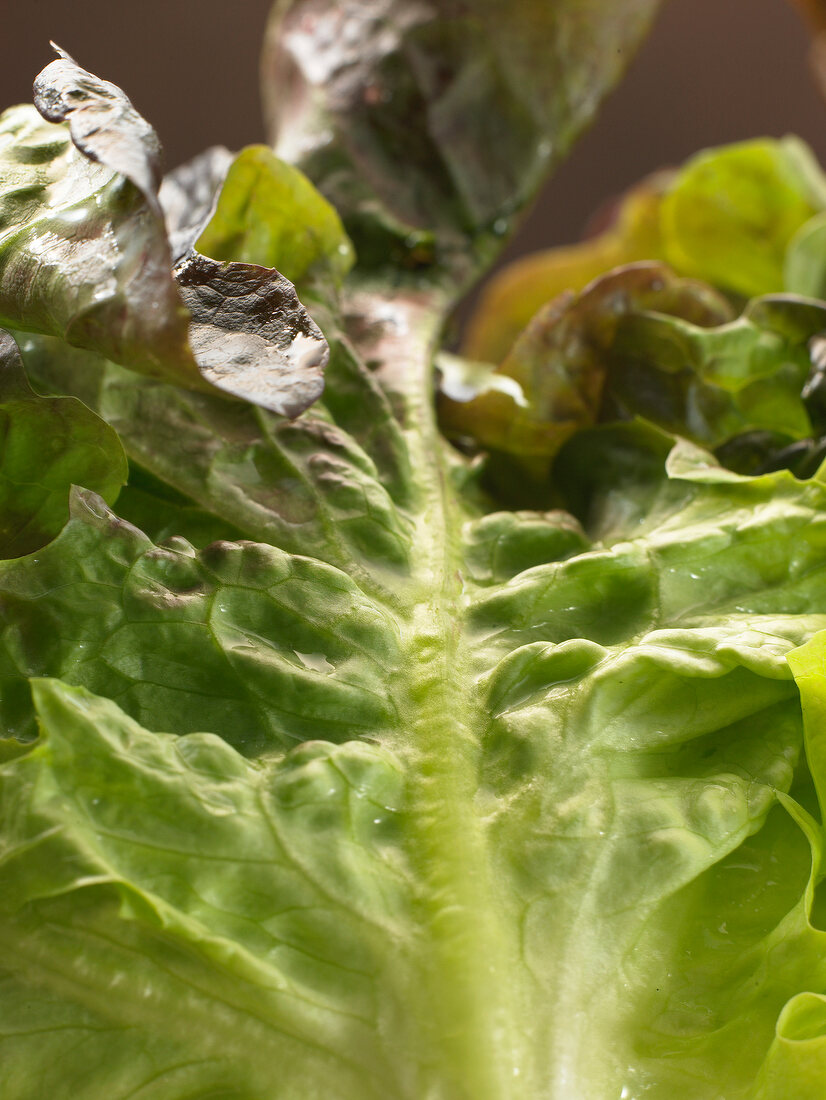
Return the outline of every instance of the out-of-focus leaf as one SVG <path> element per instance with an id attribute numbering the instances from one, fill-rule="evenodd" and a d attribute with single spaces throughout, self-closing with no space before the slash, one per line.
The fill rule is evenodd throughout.
<path id="1" fill-rule="evenodd" d="M 213 146 L 165 175 L 158 192 L 159 201 L 163 212 L 173 260 L 177 262 L 193 248 L 197 239 L 213 213 L 220 190 L 235 156 L 224 146 Z"/>
<path id="2" fill-rule="evenodd" d="M 663 517 L 673 513 L 688 496 L 685 483 L 662 475 L 674 445 L 674 437 L 646 421 L 636 420 L 603 425 L 577 432 L 561 449 L 552 467 L 553 485 L 560 503 L 579 520 L 588 537 L 597 543 L 611 544 L 649 529 Z"/>
<path id="3" fill-rule="evenodd" d="M 74 397 L 52 398 L 38 396 L 29 386 L 17 346 L 11 336 L 0 329 L 0 558 L 18 557 L 39 549 L 59 532 L 69 516 L 69 491 L 73 484 L 85 485 L 113 503 L 127 476 L 126 457 L 116 434 L 102 419 Z"/>
<path id="4" fill-rule="evenodd" d="M 678 271 L 748 297 L 783 291 L 786 248 L 802 225 L 826 206 L 826 181 L 810 149 L 797 138 L 787 137 L 780 141 L 756 140 L 706 151 L 687 162 L 663 201 L 661 220 L 665 258 Z"/>
<path id="5" fill-rule="evenodd" d="M 566 291 L 578 291 L 609 270 L 631 262 L 663 259 L 659 219 L 662 196 L 673 174 L 661 171 L 630 190 L 616 205 L 610 224 L 598 234 L 577 244 L 539 251 L 516 260 L 494 276 L 485 285 L 463 336 L 462 354 L 468 358 L 498 363 L 503 360 L 526 325 L 544 304 Z"/>
<path id="6" fill-rule="evenodd" d="M 790 654 L 788 659 L 801 693 L 804 720 L 806 729 L 807 755 L 818 796 L 822 802 L 826 802 L 826 633 L 818 633 L 803 647 Z"/>
<path id="7" fill-rule="evenodd" d="M 304 310 L 287 279 L 249 264 L 221 264 L 185 254 L 173 276 L 170 250 L 157 193 L 159 147 L 154 133 L 120 90 L 86 72 L 65 55 L 42 71 L 36 82 L 36 105 L 50 122 L 44 122 L 32 108 L 15 107 L 0 118 L 0 324 L 57 336 L 140 372 L 206 391 L 215 387 L 236 396 L 262 401 L 279 414 L 296 415 L 321 393 L 327 348 L 320 331 Z"/>
<path id="8" fill-rule="evenodd" d="M 742 433 L 765 431 L 786 442 L 807 437 L 813 428 L 802 395 L 811 370 L 808 341 L 826 326 L 826 306 L 819 302 L 785 296 L 754 299 L 737 320 L 712 328 L 703 328 L 679 318 L 649 313 L 634 314 L 622 322 L 614 348 L 618 365 L 611 375 L 600 416 L 607 421 L 640 414 L 665 429 L 713 449 Z"/>
<path id="9" fill-rule="evenodd" d="M 683 317 L 698 325 L 712 325 L 728 319 L 731 313 L 725 300 L 704 285 L 675 277 L 667 268 L 656 264 L 638 264 L 620 268 L 596 281 L 580 295 L 563 294 L 539 311 L 501 366 L 487 376 L 477 369 L 474 389 L 467 385 L 463 393 L 456 386 L 440 394 L 440 416 L 444 429 L 453 436 L 470 436 L 485 447 L 518 457 L 520 465 L 537 481 L 544 480 L 554 455 L 574 433 L 598 422 L 616 373 L 621 371 L 612 352 L 626 315 L 651 310 Z M 504 388 L 497 376 L 504 375 L 519 387 L 518 394 Z"/>
<path id="10" fill-rule="evenodd" d="M 807 20 L 813 33 L 813 37 L 810 58 L 810 64 L 813 75 L 822 95 L 826 96 L 826 4 L 821 0 L 792 0 L 793 4 L 799 9 Z"/>
<path id="11" fill-rule="evenodd" d="M 763 139 L 704 151 L 677 170 L 660 172 L 628 192 L 619 203 L 614 223 L 598 236 L 573 246 L 555 248 L 515 261 L 495 277 L 483 293 L 468 324 L 462 350 L 469 358 L 501 362 L 520 332 L 543 303 L 565 290 L 578 290 L 613 267 L 637 260 L 664 260 L 680 275 L 700 278 L 733 295 L 750 296 L 786 291 L 819 297 L 824 284 L 819 212 L 826 206 L 826 181 L 809 148 L 796 137 L 777 140 Z"/>
<path id="12" fill-rule="evenodd" d="M 784 285 L 786 290 L 792 293 L 818 298 L 826 298 L 826 214 L 818 214 L 803 224 L 790 242 L 785 256 L 784 267 Z"/>
<path id="13" fill-rule="evenodd" d="M 273 141 L 280 156 L 300 165 L 335 205 L 355 243 L 362 267 L 386 267 L 393 251 L 407 252 L 408 267 L 440 261 L 460 274 L 493 251 L 515 215 L 593 115 L 605 92 L 614 84 L 652 19 L 658 0 L 555 0 L 484 0 L 472 4 L 464 0 L 383 0 L 369 6 L 357 0 L 304 0 L 298 3 L 277 2 L 269 28 L 263 66 L 263 88 Z M 422 254 L 422 231 L 435 234 L 436 254 Z"/>
<path id="14" fill-rule="evenodd" d="M 826 31 L 826 3 L 822 0 L 792 0 L 793 4 L 808 18 L 814 29 Z"/>
<path id="15" fill-rule="evenodd" d="M 239 153 L 229 168 L 218 197 L 215 210 L 195 243 L 196 250 L 217 260 L 238 260 L 278 270 L 300 290 L 328 281 L 337 284 L 350 268 L 354 259 L 352 247 L 335 210 L 318 192 L 300 170 L 279 159 L 265 146 L 251 146 Z"/>
<path id="16" fill-rule="evenodd" d="M 572 435 L 597 423 L 644 418 L 661 429 L 713 449 L 726 446 L 726 459 L 738 469 L 757 470 L 776 452 L 813 434 L 808 406 L 816 408 L 810 340 L 826 327 L 826 308 L 821 302 L 785 294 L 752 300 L 738 319 L 732 319 L 726 301 L 703 284 L 677 277 L 660 264 L 638 264 L 618 269 L 596 281 L 578 297 L 564 294 L 540 310 L 500 367 L 449 364 L 442 371 L 440 413 L 445 431 L 456 437 L 466 436 L 490 450 L 509 456 L 537 482 L 544 482 L 553 457 Z"/>

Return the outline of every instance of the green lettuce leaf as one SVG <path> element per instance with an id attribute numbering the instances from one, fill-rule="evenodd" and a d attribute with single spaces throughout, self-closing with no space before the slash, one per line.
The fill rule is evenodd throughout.
<path id="1" fill-rule="evenodd" d="M 404 959 L 411 922 L 405 870 L 394 850 L 403 810 L 402 776 L 391 751 L 359 741 L 336 747 L 317 740 L 261 767 L 251 764 L 213 735 L 175 737 L 150 734 L 108 701 L 48 679 L 32 685 L 43 736 L 33 753 L 10 764 L 2 783 L 6 842 L 0 923 L 17 948 L 0 990 L 6 1097 L 139 1095 L 155 1099 L 202 1095 L 248 1100 L 266 1095 L 395 1095 L 399 1066 L 373 1029 L 377 983 L 387 976 L 385 1011 L 415 1032 L 413 973 Z M 32 1029 L 53 1037 L 35 1058 Z"/>
<path id="2" fill-rule="evenodd" d="M 826 206 L 826 180 L 810 149 L 799 139 L 788 137 L 776 142 L 766 139 L 735 144 L 701 153 L 688 162 L 663 200 L 662 227 L 666 259 L 678 270 L 748 297 L 782 291 L 785 254 L 790 241 L 803 224 Z"/>
<path id="3" fill-rule="evenodd" d="M 28 383 L 17 346 L 11 336 L 0 329 L 0 435 L 3 444 L 0 454 L 0 558 L 18 557 L 38 549 L 57 535 L 68 519 L 69 487 L 74 483 L 87 485 L 113 504 L 127 476 L 126 458 L 116 433 L 104 421 L 74 397 L 47 398 L 37 395 Z"/>
<path id="4" fill-rule="evenodd" d="M 337 213 L 298 169 L 280 160 L 266 146 L 251 146 L 241 152 L 232 162 L 218 196 L 214 211 L 194 245 L 199 251 L 218 260 L 240 260 L 281 271 L 299 290 L 312 288 L 317 282 L 338 284 L 353 264 L 354 253 Z"/>
<path id="5" fill-rule="evenodd" d="M 642 260 L 666 262 L 678 274 L 707 281 L 742 304 L 742 298 L 785 292 L 822 298 L 825 286 L 822 212 L 826 204 L 826 180 L 810 148 L 798 138 L 787 137 L 778 141 L 766 138 L 704 150 L 676 170 L 662 171 L 644 180 L 617 200 L 607 229 L 577 244 L 544 250 L 516 260 L 497 273 L 480 296 L 463 337 L 463 353 L 470 358 L 499 363 L 507 356 L 520 332 L 544 304 L 565 291 L 577 291 L 615 267 Z"/>
<path id="6" fill-rule="evenodd" d="M 755 299 L 733 320 L 728 303 L 705 284 L 679 278 L 661 264 L 637 264 L 619 268 L 596 280 L 578 296 L 562 295 L 540 310 L 498 369 L 445 356 L 441 357 L 440 420 L 448 435 L 469 438 L 519 469 L 547 492 L 548 470 L 559 451 L 574 434 L 597 424 L 643 417 L 662 429 L 718 451 L 735 468 L 755 469 L 788 444 L 809 438 L 814 430 L 808 407 L 820 412 L 809 345 L 826 324 L 823 302 L 782 295 Z"/>
<path id="7" fill-rule="evenodd" d="M 20 334 L 25 369 L 41 388 L 75 397 L 117 432 L 130 461 L 130 481 L 115 511 L 88 485 L 72 489 L 69 520 L 47 546 L 0 562 L 0 930 L 0 1066 L 3 1100 L 352 1100 L 711 1100 L 780 1100 L 817 1094 L 826 969 L 820 881 L 823 774 L 810 668 L 826 631 L 826 481 L 781 471 L 749 477 L 722 467 L 711 452 L 648 420 L 604 362 L 659 362 L 684 385 L 680 426 L 708 386 L 729 405 L 703 421 L 706 444 L 757 423 L 768 401 L 808 416 L 806 342 L 822 322 L 822 305 L 794 298 L 761 298 L 737 321 L 719 293 L 654 266 L 632 268 L 561 306 L 561 319 L 531 328 L 502 376 L 552 409 L 558 425 L 538 508 L 519 507 L 526 467 L 510 469 L 506 503 L 490 497 L 484 461 L 453 448 L 438 431 L 431 364 L 457 287 L 490 244 L 486 217 L 508 218 L 532 185 L 536 138 L 552 113 L 561 145 L 587 115 L 651 5 L 554 5 L 541 13 L 560 60 L 526 37 L 529 9 L 423 7 L 398 3 L 354 12 L 352 37 L 323 34 L 346 26 L 326 3 L 300 3 L 282 16 L 280 55 L 304 66 L 281 79 L 299 89 L 322 68 L 351 114 L 321 104 L 334 138 L 310 132 L 302 163 L 328 196 L 341 184 L 343 224 L 353 231 L 360 258 L 340 290 L 313 300 L 331 341 L 324 395 L 296 418 L 131 370 L 98 345 L 72 346 L 61 330 Z M 247 249 L 268 218 L 266 192 L 234 190 L 228 158 L 218 151 L 175 177 L 162 209 L 190 280 L 210 289 L 235 265 L 190 251 L 204 219 Z M 453 149 L 444 141 L 476 78 L 513 126 L 507 172 L 474 191 L 474 125 Z M 313 250 L 329 288 L 342 238 L 327 205 L 299 183 L 293 214 L 321 219 Z M 417 130 L 383 141 L 411 94 L 411 72 L 429 105 L 424 157 Z M 405 135 L 412 157 L 397 198 L 377 171 Z M 401 267 L 382 282 L 395 253 L 363 252 L 377 226 L 402 249 Z M 299 179 L 261 154 L 271 182 Z M 415 278 L 431 246 L 445 266 Z M 297 276 L 308 254 L 280 241 Z M 769 386 L 763 404 L 742 397 L 757 382 Z M 385 102 L 376 73 L 400 91 Z M 427 166 L 441 141 L 443 172 Z"/>
<path id="8" fill-rule="evenodd" d="M 197 554 L 179 540 L 160 549 L 85 494 L 76 496 L 72 523 L 46 551 L 3 565 L 5 723 L 12 698 L 26 710 L 27 676 L 59 675 L 65 684 L 34 680 L 34 711 L 43 734 L 33 750 L 5 765 L 4 934 L 16 947 L 0 1001 L 7 1013 L 28 988 L 26 1022 L 6 1022 L 10 1100 L 38 1094 L 94 1096 L 104 1082 L 115 1097 L 139 1088 L 173 1099 L 209 1085 L 246 1100 L 271 1091 L 290 1098 L 327 1090 L 341 1096 L 611 1096 L 646 1088 L 651 1096 L 745 1095 L 772 1054 L 777 1017 L 800 993 L 817 992 L 818 934 L 799 952 L 810 872 L 809 841 L 791 807 L 807 797 L 798 696 L 784 654 L 826 627 L 823 554 L 826 487 L 781 474 L 741 479 L 686 456 L 670 463 L 682 497 L 660 508 L 640 535 L 589 547 L 565 517 L 517 514 L 470 517 L 453 552 L 415 543 L 402 586 L 386 597 L 336 568 L 260 544 L 219 543 Z M 83 1029 L 85 1057 L 106 1063 L 101 1078 L 59 1077 L 55 1055 L 66 1048 L 66 1026 Z M 52 1053 L 29 1067 L 31 1030 Z M 766 971 L 764 961 L 773 941 L 783 945 L 785 962 Z"/>

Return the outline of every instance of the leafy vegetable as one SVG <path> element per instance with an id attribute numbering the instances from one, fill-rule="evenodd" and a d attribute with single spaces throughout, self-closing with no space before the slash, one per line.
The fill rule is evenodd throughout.
<path id="1" fill-rule="evenodd" d="M 245 148 L 234 160 L 227 173 L 214 211 L 197 242 L 200 251 L 217 259 L 241 259 L 268 267 L 277 267 L 297 286 L 325 277 L 339 283 L 354 261 L 352 245 L 344 232 L 336 210 L 322 199 L 307 178 L 298 170 L 278 158 L 265 146 Z"/>
<path id="2" fill-rule="evenodd" d="M 339 210 L 355 243 L 362 268 L 383 268 L 390 259 L 403 270 L 441 264 L 459 278 L 468 278 L 468 263 L 487 263 L 521 207 L 530 199 L 543 177 L 592 117 L 602 96 L 616 81 L 658 7 L 657 0 L 590 1 L 558 0 L 552 6 L 539 0 L 483 0 L 471 5 L 462 0 L 385 0 L 374 9 L 354 0 L 312 0 L 274 5 L 263 58 L 265 108 L 277 153 L 300 164 Z"/>
<path id="3" fill-rule="evenodd" d="M 12 108 L 0 118 L 0 162 L 3 166 L 0 213 L 0 322 L 9 326 L 62 337 L 70 344 L 91 349 L 142 373 L 207 390 L 214 386 L 237 396 L 256 400 L 286 415 L 296 415 L 319 395 L 326 348 L 321 333 L 300 305 L 293 287 L 275 271 L 263 272 L 241 263 L 219 264 L 192 252 L 180 259 L 173 278 L 171 256 L 157 193 L 159 146 L 153 131 L 116 86 L 92 76 L 63 53 L 35 81 L 35 104 L 47 123 L 30 107 Z M 52 125 L 69 119 L 69 127 Z"/>
<path id="4" fill-rule="evenodd" d="M 16 557 L 37 549 L 56 535 L 68 519 L 66 486 L 73 482 L 90 486 L 109 501 L 114 501 L 127 477 L 126 459 L 116 432 L 79 401 L 71 397 L 43 398 L 34 393 L 27 381 L 19 351 L 13 339 L 0 329 L 0 420 L 3 444 L 0 459 L 0 552 L 4 558 Z"/>
<path id="5" fill-rule="evenodd" d="M 798 138 L 788 137 L 781 140 L 760 139 L 704 151 L 688 161 L 680 170 L 660 172 L 632 189 L 618 202 L 612 223 L 601 235 L 569 248 L 552 249 L 515 261 L 490 281 L 469 324 L 464 349 L 470 358 L 499 362 L 506 356 L 519 332 L 546 301 L 567 290 L 579 290 L 611 268 L 639 260 L 665 260 L 677 273 L 706 280 L 737 299 L 788 291 L 810 296 L 819 293 L 813 277 L 796 274 L 803 261 L 794 259 L 798 235 L 802 239 L 820 223 L 826 200 L 826 180 L 810 149 Z"/>
<path id="6" fill-rule="evenodd" d="M 766 452 L 809 437 L 813 431 L 804 394 L 813 368 L 808 343 L 826 326 L 826 307 L 819 301 L 780 295 L 753 299 L 735 321 L 726 300 L 704 284 L 676 277 L 663 265 L 641 264 L 623 266 L 594 281 L 579 297 L 560 295 L 538 312 L 498 369 L 443 356 L 440 409 L 442 426 L 453 436 L 469 436 L 494 452 L 509 455 L 544 489 L 552 460 L 573 433 L 596 424 L 642 416 L 668 430 L 726 454 L 730 462 L 744 461 L 744 439 L 758 455 L 757 436 Z"/>
<path id="7" fill-rule="evenodd" d="M 757 141 L 744 143 L 698 155 L 685 167 L 663 200 L 662 219 L 666 258 L 679 270 L 747 296 L 783 290 L 783 260 L 789 241 L 803 224 L 826 205 L 826 183 L 807 146 L 796 139 L 787 138 L 782 141 Z"/>
<path id="8" fill-rule="evenodd" d="M 702 284 L 655 261 L 599 272 L 617 253 L 605 240 L 581 260 L 598 281 L 540 310 L 500 366 L 438 356 L 459 450 L 438 430 L 432 370 L 446 313 L 549 163 L 588 118 L 654 9 L 644 2 L 335 5 L 307 0 L 275 12 L 266 55 L 281 152 L 212 150 L 156 185 L 152 133 L 118 92 L 64 58 L 38 79 L 38 97 L 70 122 L 37 122 L 24 107 L 4 116 L 0 205 L 15 214 L 0 254 L 3 319 L 15 329 L 30 388 L 11 337 L 2 338 L 0 764 L 0 1081 L 3 1100 L 309 1100 L 618 1100 L 816 1100 L 826 1081 L 826 936 L 821 881 L 826 611 L 826 479 L 775 468 L 788 446 L 812 446 L 822 425 L 819 343 L 826 304 L 767 285 L 743 308 L 733 300 L 749 236 L 741 151 L 732 154 L 727 225 Z M 786 228 L 771 249 L 781 273 L 820 207 L 789 143 L 769 148 L 771 209 Z M 92 326 L 85 304 L 91 286 L 60 223 L 75 208 L 92 220 L 77 246 L 103 258 L 114 289 Z M 171 366 L 156 338 L 168 323 L 217 372 L 228 355 L 232 397 Z M 692 169 L 655 207 L 678 195 L 680 232 L 708 226 L 688 195 Z M 94 243 L 115 240 L 165 260 L 123 270 Z M 148 279 L 169 290 L 172 312 L 143 317 Z M 750 446 L 765 469 L 754 477 L 724 466 L 710 448 L 742 468 Z M 316 399 L 321 336 L 330 348 L 323 395 Z M 317 321 L 310 321 L 286 276 L 296 281 Z"/>

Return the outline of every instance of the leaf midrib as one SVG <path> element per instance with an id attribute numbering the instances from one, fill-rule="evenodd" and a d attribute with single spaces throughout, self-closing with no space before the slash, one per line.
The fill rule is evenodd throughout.
<path id="1" fill-rule="evenodd" d="M 410 610 L 402 633 L 401 706 L 405 742 L 400 749 L 408 764 L 409 855 L 421 892 L 417 909 L 429 951 L 420 999 L 420 1024 L 438 1048 L 438 1080 L 430 1083 L 445 1100 L 516 1100 L 525 1094 L 519 1086 L 519 1058 L 508 997 L 508 958 L 513 958 L 497 908 L 484 824 L 475 804 L 479 783 L 481 746 L 478 734 L 485 718 L 479 694 L 474 688 L 472 657 L 464 628 L 461 525 L 465 518 L 450 483 L 433 401 L 432 364 L 446 303 L 440 291 L 429 296 L 393 299 L 396 316 L 405 318 L 377 357 L 392 364 L 394 387 L 401 382 L 405 415 L 404 429 L 414 474 L 417 524 L 412 543 Z"/>

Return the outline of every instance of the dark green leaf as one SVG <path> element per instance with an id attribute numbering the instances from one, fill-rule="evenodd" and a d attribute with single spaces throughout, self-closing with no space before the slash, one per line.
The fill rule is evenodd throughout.
<path id="1" fill-rule="evenodd" d="M 47 398 L 36 395 L 27 382 L 18 348 L 10 335 L 0 330 L 0 558 L 14 558 L 39 549 L 58 533 L 68 518 L 69 492 L 73 484 L 83 485 L 101 494 L 110 504 L 116 499 L 127 474 L 126 459 L 116 433 L 99 417 L 76 398 Z"/>

